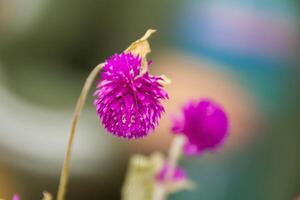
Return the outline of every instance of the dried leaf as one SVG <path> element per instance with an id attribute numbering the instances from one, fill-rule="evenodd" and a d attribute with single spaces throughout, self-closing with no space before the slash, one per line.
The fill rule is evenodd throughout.
<path id="1" fill-rule="evenodd" d="M 158 81 L 160 82 L 159 83 L 164 86 L 166 85 L 170 85 L 172 81 L 171 82 L 171 78 L 170 80 L 167 76 L 164 75 L 162 75 L 159 77 L 163 79 Z"/>
<path id="2" fill-rule="evenodd" d="M 148 40 L 152 34 L 156 32 L 156 30 L 152 29 L 148 29 L 142 38 L 139 39 L 131 44 L 124 52 L 127 52 L 125 53 L 131 52 L 135 55 L 140 55 L 142 58 L 146 57 L 147 54 L 151 52 L 150 46 Z"/>
<path id="3" fill-rule="evenodd" d="M 146 73 L 144 72 L 148 71 L 148 67 L 147 58 L 146 59 L 147 54 L 151 52 L 150 44 L 149 44 L 148 40 L 152 34 L 156 32 L 156 30 L 154 29 L 148 29 L 144 35 L 144 36 L 139 39 L 131 44 L 124 52 L 126 53 L 130 52 L 134 54 L 135 55 L 139 55 L 142 59 L 142 63 L 141 74 Z"/>
<path id="4" fill-rule="evenodd" d="M 43 199 L 41 200 L 52 200 L 52 195 L 49 193 L 45 191 L 44 193 L 43 191 Z"/>
<path id="5" fill-rule="evenodd" d="M 155 186 L 155 176 L 161 168 L 163 164 L 164 160 L 162 153 L 155 153 L 148 157 L 140 155 L 136 155 L 131 158 L 127 172 L 126 179 L 124 185 L 122 189 L 122 200 L 152 200 L 152 197 Z"/>

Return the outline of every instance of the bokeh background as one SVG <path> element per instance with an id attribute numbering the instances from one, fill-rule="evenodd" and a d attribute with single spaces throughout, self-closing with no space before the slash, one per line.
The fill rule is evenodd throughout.
<path id="1" fill-rule="evenodd" d="M 84 80 L 93 67 L 115 52 L 120 52 L 142 35 L 149 28 L 155 28 L 159 31 L 151 38 L 152 52 L 150 56 L 153 61 L 152 73 L 157 74 L 164 74 L 174 81 L 167 88 L 171 99 L 165 103 L 166 111 L 160 126 L 150 137 L 136 141 L 121 140 L 106 133 L 98 121 L 92 104 L 93 98 L 91 93 L 84 110 L 75 143 L 70 182 L 67 199 L 111 200 L 120 199 L 120 191 L 129 157 L 136 153 L 148 153 L 158 150 L 166 152 L 172 136 L 169 132 L 170 119 L 188 99 L 210 98 L 222 104 L 230 117 L 230 135 L 226 144 L 219 153 L 207 154 L 200 158 L 184 158 L 180 164 L 186 168 L 189 175 L 198 183 L 198 188 L 192 192 L 181 192 L 171 196 L 170 199 L 179 200 L 293 200 L 300 195 L 300 127 L 299 4 L 298 0 L 188 0 L 184 1 L 152 0 L 106 0 L 0 0 L 0 197 L 10 199 L 13 193 L 19 193 L 23 200 L 41 199 L 41 193 L 45 190 L 55 194 L 65 150 L 72 113 Z"/>

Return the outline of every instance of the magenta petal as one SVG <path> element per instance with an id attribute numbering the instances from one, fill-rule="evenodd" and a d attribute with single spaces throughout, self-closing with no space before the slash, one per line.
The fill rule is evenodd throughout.
<path id="1" fill-rule="evenodd" d="M 185 170 L 177 166 L 172 177 L 172 180 L 170 180 L 174 182 L 186 180 L 187 176 Z M 157 181 L 161 182 L 165 181 L 167 173 L 167 172 L 170 168 L 168 164 L 166 162 L 163 166 L 163 167 L 159 173 L 157 174 L 156 179 Z"/>
<path id="2" fill-rule="evenodd" d="M 185 155 L 191 156 L 196 155 L 200 155 L 203 151 L 203 149 L 198 149 L 200 148 L 196 145 L 188 142 L 184 145 L 183 149 L 183 153 L 184 151 Z"/>
<path id="3" fill-rule="evenodd" d="M 173 125 L 171 129 L 173 133 L 179 133 L 183 131 L 184 125 L 184 119 L 180 119 L 174 116 L 172 118 Z"/>
<path id="4" fill-rule="evenodd" d="M 12 200 L 20 200 L 20 199 L 19 195 L 15 194 L 14 194 L 12 198 Z"/>

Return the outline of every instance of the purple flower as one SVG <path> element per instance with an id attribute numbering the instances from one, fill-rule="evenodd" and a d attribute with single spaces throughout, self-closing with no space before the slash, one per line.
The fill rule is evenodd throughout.
<path id="1" fill-rule="evenodd" d="M 190 102 L 185 105 L 183 109 L 183 115 L 181 119 L 174 120 L 172 131 L 176 133 L 182 134 L 186 136 L 187 140 L 184 146 L 184 153 L 187 155 L 198 155 L 202 153 L 206 150 L 214 150 L 219 147 L 222 143 L 228 132 L 228 121 L 227 116 L 221 107 L 217 104 L 212 101 L 208 100 L 203 100 L 196 102 Z"/>
<path id="2" fill-rule="evenodd" d="M 172 180 L 170 181 L 174 182 L 186 180 L 187 178 L 186 172 L 181 168 L 177 166 L 175 170 L 174 171 L 172 178 Z M 165 163 L 159 173 L 157 174 L 156 179 L 157 181 L 162 182 L 166 181 L 166 178 L 167 172 L 170 168 L 168 163 Z"/>
<path id="3" fill-rule="evenodd" d="M 15 194 L 14 194 L 12 198 L 12 200 L 20 200 L 20 199 L 19 195 Z"/>
<path id="4" fill-rule="evenodd" d="M 109 132 L 116 136 L 130 139 L 133 138 L 139 138 L 147 135 L 157 125 L 162 113 L 164 109 L 160 101 L 162 99 L 167 99 L 168 97 L 167 93 L 162 88 L 162 86 L 159 82 L 163 79 L 159 77 L 150 75 L 149 72 L 141 73 L 142 69 L 141 68 L 142 59 L 138 56 L 136 56 L 131 53 L 123 53 L 119 54 L 116 54 L 107 59 L 102 71 L 102 80 L 98 83 L 96 92 L 94 94 L 96 97 L 94 103 L 96 107 L 98 117 Z"/>

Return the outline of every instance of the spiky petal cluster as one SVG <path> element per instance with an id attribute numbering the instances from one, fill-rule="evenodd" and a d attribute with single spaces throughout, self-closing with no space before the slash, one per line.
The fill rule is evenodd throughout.
<path id="1" fill-rule="evenodd" d="M 181 119 L 174 120 L 172 129 L 174 133 L 177 133 L 185 135 L 187 139 L 184 148 L 184 153 L 187 155 L 198 155 L 202 153 L 206 150 L 213 150 L 220 146 L 228 132 L 228 120 L 227 116 L 221 107 L 217 104 L 212 101 L 208 100 L 201 100 L 197 102 L 189 102 L 184 106 Z"/>
<path id="2" fill-rule="evenodd" d="M 107 59 L 102 71 L 101 81 L 98 83 L 96 92 L 94 94 L 96 97 L 94 103 L 96 107 L 98 117 L 109 132 L 117 136 L 130 139 L 133 138 L 139 138 L 148 134 L 157 125 L 162 113 L 164 109 L 160 102 L 160 100 L 169 98 L 167 94 L 162 88 L 162 84 L 158 83 L 162 80 L 160 77 L 151 75 L 147 72 L 141 74 L 141 66 L 142 60 L 141 58 L 130 53 L 122 53 L 120 54 L 116 54 Z"/>

